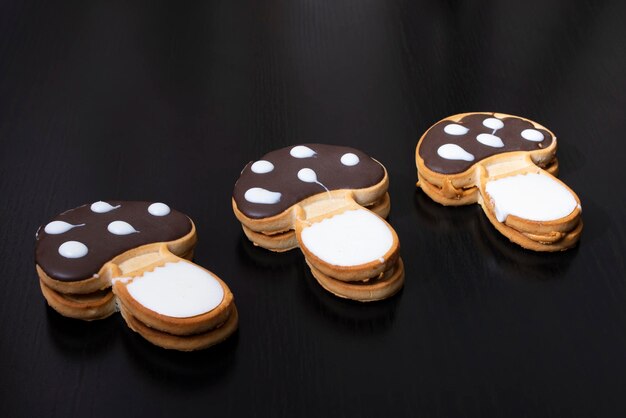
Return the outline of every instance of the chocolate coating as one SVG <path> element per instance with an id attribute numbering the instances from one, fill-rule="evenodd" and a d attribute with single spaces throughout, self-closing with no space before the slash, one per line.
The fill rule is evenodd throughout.
<path id="1" fill-rule="evenodd" d="M 121 205 L 120 207 L 105 213 L 95 213 L 90 208 L 90 203 L 67 211 L 48 221 L 63 221 L 73 225 L 86 224 L 60 234 L 49 234 L 44 231 L 46 224 L 42 225 L 37 232 L 35 256 L 36 262 L 51 278 L 62 281 L 77 281 L 90 278 L 99 271 L 102 266 L 115 257 L 131 249 L 151 243 L 172 241 L 183 237 L 191 231 L 192 223 L 186 215 L 172 209 L 167 216 L 153 216 L 147 211 L 151 202 L 129 201 L 107 201 L 113 206 Z M 59 246 L 67 241 L 79 241 L 88 247 L 88 254 L 79 258 L 67 258 L 60 255 L 58 251 Z M 127 222 L 140 232 L 126 235 L 115 235 L 107 230 L 109 223 L 117 220 Z"/>
<path id="2" fill-rule="evenodd" d="M 478 162 L 491 156 L 498 154 L 515 151 L 530 151 L 545 148 L 551 145 L 554 139 L 550 133 L 543 129 L 537 129 L 529 122 L 516 117 L 506 117 L 501 119 L 505 126 L 495 131 L 483 125 L 483 121 L 488 118 L 494 117 L 493 114 L 477 113 L 465 116 L 458 123 L 447 120 L 441 121 L 431 127 L 422 140 L 419 150 L 419 154 L 428 168 L 436 172 L 444 174 L 453 174 L 463 172 Z M 445 159 L 438 155 L 437 151 L 443 144 L 455 144 L 475 156 L 473 161 Z M 505 146 L 501 148 L 490 147 L 479 142 L 476 138 L 481 133 L 493 134 L 500 137 Z M 535 142 L 524 139 L 520 133 L 526 129 L 536 129 L 544 135 L 543 141 Z M 450 135 L 443 131 L 446 126 L 454 123 L 461 125 L 469 129 L 465 135 Z"/>
<path id="3" fill-rule="evenodd" d="M 349 147 L 318 144 L 303 144 L 317 153 L 311 158 L 295 158 L 290 155 L 290 151 L 294 146 L 288 147 L 273 151 L 263 156 L 259 160 L 266 160 L 274 164 L 274 168 L 270 173 L 258 174 L 251 171 L 252 161 L 246 165 L 234 187 L 233 196 L 239 210 L 249 218 L 258 219 L 272 216 L 280 213 L 306 198 L 326 191 L 323 187 L 316 183 L 308 183 L 301 181 L 298 177 L 299 170 L 306 168 L 312 169 L 317 174 L 317 180 L 330 190 L 349 189 L 359 189 L 372 186 L 383 180 L 385 173 L 383 166 L 363 152 Z M 273 204 L 251 203 L 244 198 L 246 190 L 257 187 L 281 194 L 280 202 Z M 352 167 L 341 164 L 341 156 L 347 153 L 352 153 L 358 156 L 360 162 Z"/>

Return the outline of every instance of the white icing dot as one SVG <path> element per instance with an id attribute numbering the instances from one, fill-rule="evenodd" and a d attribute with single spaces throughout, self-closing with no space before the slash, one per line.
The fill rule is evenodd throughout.
<path id="1" fill-rule="evenodd" d="M 164 216 L 168 215 L 171 211 L 168 205 L 158 202 L 152 204 L 148 207 L 148 211 L 151 215 L 156 216 Z"/>
<path id="2" fill-rule="evenodd" d="M 110 233 L 117 235 L 126 235 L 139 232 L 133 226 L 126 222 L 122 221 L 114 221 L 109 224 L 107 228 Z"/>
<path id="3" fill-rule="evenodd" d="M 465 135 L 469 130 L 469 129 L 461 125 L 452 123 L 454 124 L 449 124 L 444 127 L 444 132 L 450 135 Z"/>
<path id="4" fill-rule="evenodd" d="M 275 204 L 279 202 L 281 197 L 281 193 L 277 192 L 273 192 L 259 187 L 254 187 L 246 191 L 244 197 L 248 202 L 260 204 Z"/>
<path id="5" fill-rule="evenodd" d="M 52 221 L 46 225 L 44 231 L 49 234 L 55 235 L 64 233 L 76 227 L 84 226 L 86 224 L 73 225 L 63 221 Z"/>
<path id="6" fill-rule="evenodd" d="M 88 249 L 86 245 L 80 242 L 76 241 L 67 241 L 60 245 L 58 249 L 59 254 L 64 257 L 73 259 L 76 258 L 80 258 L 84 256 L 88 253 Z"/>
<path id="7" fill-rule="evenodd" d="M 94 203 L 90 207 L 93 212 L 100 213 L 105 213 L 111 211 L 120 207 L 120 205 L 114 206 L 113 206 L 108 203 L 103 201 L 99 201 Z"/>
<path id="8" fill-rule="evenodd" d="M 491 134 L 484 133 L 480 134 L 476 137 L 477 141 L 483 144 L 491 147 L 498 148 L 504 147 L 504 144 L 500 137 Z"/>
<path id="9" fill-rule="evenodd" d="M 317 153 L 311 149 L 310 148 L 305 146 L 300 145 L 293 147 L 290 151 L 290 155 L 295 158 L 309 158 L 315 155 Z"/>
<path id="10" fill-rule="evenodd" d="M 524 139 L 535 142 L 540 142 L 544 140 L 544 135 L 540 131 L 533 129 L 525 129 L 525 130 L 521 132 L 521 135 Z"/>
<path id="11" fill-rule="evenodd" d="M 299 171 L 297 175 L 300 180 L 304 182 L 311 183 L 316 183 L 317 181 L 317 176 L 314 170 L 313 170 L 309 168 L 304 168 L 300 170 Z"/>
<path id="12" fill-rule="evenodd" d="M 274 167 L 274 166 L 271 162 L 264 160 L 259 160 L 252 164 L 251 169 L 252 172 L 259 174 L 269 173 L 269 172 L 273 171 Z"/>
<path id="13" fill-rule="evenodd" d="M 472 161 L 474 160 L 474 156 L 466 151 L 461 147 L 455 144 L 444 144 L 438 148 L 437 152 L 439 156 L 445 159 L 452 160 L 459 160 Z"/>
<path id="14" fill-rule="evenodd" d="M 483 121 L 483 125 L 488 128 L 495 130 L 496 130 L 500 129 L 504 127 L 504 124 L 502 120 L 495 118 L 488 118 Z"/>
<path id="15" fill-rule="evenodd" d="M 340 160 L 343 165 L 348 166 L 353 166 L 357 165 L 360 161 L 359 157 L 353 153 L 347 153 L 342 155 L 341 160 Z"/>

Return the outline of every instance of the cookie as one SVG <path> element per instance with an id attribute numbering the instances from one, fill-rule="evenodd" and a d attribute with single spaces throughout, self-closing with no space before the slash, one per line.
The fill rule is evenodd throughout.
<path id="1" fill-rule="evenodd" d="M 404 279 L 404 270 L 399 255 L 399 241 L 396 232 L 385 220 L 390 210 L 390 200 L 387 192 L 389 181 L 385 167 L 361 151 L 352 148 L 319 144 L 306 144 L 283 148 L 269 153 L 244 167 L 233 191 L 232 206 L 245 234 L 254 244 L 273 251 L 286 251 L 297 247 L 301 249 L 315 277 L 322 286 L 338 296 L 365 302 L 389 297 L 401 289 Z"/>
<path id="2" fill-rule="evenodd" d="M 237 327 L 237 315 L 232 293 L 226 284 L 216 275 L 190 261 L 197 241 L 195 225 L 187 216 L 161 203 L 126 201 L 100 201 L 64 212 L 38 229 L 36 236 L 36 267 L 43 295 L 50 306 L 64 316 L 90 321 L 108 317 L 119 309 L 129 326 L 148 340 L 161 347 L 182 350 L 196 350 L 218 343 L 230 335 Z"/>
<path id="3" fill-rule="evenodd" d="M 433 200 L 444 205 L 461 205 L 479 203 L 490 221 L 498 231 L 514 242 L 525 248 L 536 251 L 558 251 L 570 248 L 578 242 L 583 227 L 581 205 L 578 196 L 565 184 L 555 177 L 558 172 L 558 161 L 556 157 L 557 139 L 551 131 L 539 124 L 525 118 L 499 113 L 476 112 L 450 116 L 438 122 L 426 131 L 417 144 L 416 155 L 418 186 Z"/>

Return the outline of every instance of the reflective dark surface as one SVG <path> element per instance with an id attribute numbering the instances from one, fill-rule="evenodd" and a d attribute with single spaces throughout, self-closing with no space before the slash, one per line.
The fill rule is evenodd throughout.
<path id="1" fill-rule="evenodd" d="M 620 416 L 626 415 L 626 229 L 624 225 L 626 159 L 626 6 L 620 1 L 467 2 L 464 1 L 208 1 L 200 4 L 151 2 L 0 2 L 0 417 L 220 416 L 476 416 L 525 417 Z M 92 324 L 62 318 L 44 304 L 34 268 L 34 233 L 40 224 L 63 210 L 104 199 L 163 201 L 194 218 L 199 236 L 195 262 L 219 274 L 233 290 L 240 315 L 240 331 L 223 345 L 190 355 L 160 350 L 130 331 L 118 315 Z M 278 147 L 310 141 L 358 147 L 384 164 L 390 174 L 391 223 L 399 235 L 406 272 L 406 287 L 392 299 L 367 306 L 335 298 L 317 285 L 298 251 L 276 255 L 250 245 L 232 213 L 230 195 L 244 164 Z M 579 247 L 561 254 L 535 254 L 509 243 L 489 223 L 478 206 L 450 208 L 440 206 L 415 189 L 414 148 L 421 133 L 444 116 L 467 111 L 497 111 L 527 117 L 547 126 L 559 138 L 560 177 L 582 198 L 585 227 Z"/>

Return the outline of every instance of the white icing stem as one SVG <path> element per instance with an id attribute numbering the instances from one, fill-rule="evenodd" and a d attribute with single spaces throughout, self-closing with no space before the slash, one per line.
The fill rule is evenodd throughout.
<path id="1" fill-rule="evenodd" d="M 557 181 L 546 175 L 529 173 L 488 181 L 486 185 L 486 192 L 490 197 L 493 204 L 496 217 L 499 222 L 504 222 L 509 214 L 525 219 L 533 221 L 550 221 L 564 218 L 573 212 L 578 204 L 570 191 Z"/>
<path id="2" fill-rule="evenodd" d="M 127 289 L 131 296 L 148 309 L 163 315 L 179 318 L 191 317 L 209 312 L 221 304 L 224 296 L 224 291 L 219 281 L 207 271 L 189 262 L 181 261 L 167 263 L 163 266 L 157 268 L 138 277 L 133 278 L 131 283 L 127 285 Z M 124 283 L 123 279 L 117 279 Z"/>
<path id="3" fill-rule="evenodd" d="M 312 253 L 322 260 L 332 265 L 345 266 L 354 266 L 376 261 L 383 263 L 384 257 L 393 245 L 393 236 L 385 222 L 368 210 L 360 209 L 347 211 L 315 223 L 303 229 L 301 235 L 302 244 Z"/>

